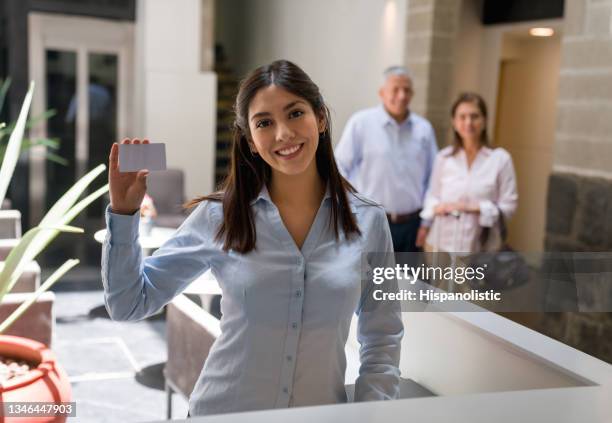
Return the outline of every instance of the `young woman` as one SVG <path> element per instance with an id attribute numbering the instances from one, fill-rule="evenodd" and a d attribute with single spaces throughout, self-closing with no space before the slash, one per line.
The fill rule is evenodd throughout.
<path id="1" fill-rule="evenodd" d="M 454 132 L 453 144 L 440 151 L 435 161 L 430 184 L 421 216 L 425 230 L 418 244 L 426 246 L 426 250 L 459 253 L 468 253 L 494 249 L 499 246 L 489 242 L 483 245 L 481 235 L 484 228 L 491 228 L 499 225 L 501 215 L 506 221 L 516 211 L 518 196 L 516 188 L 515 172 L 510 154 L 502 148 L 493 149 L 489 146 L 486 126 L 487 116 L 487 107 L 482 97 L 474 93 L 462 93 L 455 101 L 451 110 L 452 124 Z"/>
<path id="2" fill-rule="evenodd" d="M 114 320 L 139 320 L 156 312 L 206 270 L 211 269 L 222 289 L 222 333 L 213 346 L 190 399 L 190 415 L 197 415 L 345 402 L 345 347 L 352 313 L 357 311 L 361 366 L 355 393 L 356 401 L 392 399 L 398 395 L 400 343 L 403 331 L 399 309 L 393 304 L 373 301 L 365 272 L 371 268 L 390 264 L 384 259 L 369 258 L 365 267 L 362 262 L 365 252 L 393 252 L 391 237 L 384 209 L 360 198 L 339 173 L 332 154 L 330 114 L 317 87 L 301 69 L 288 61 L 277 61 L 255 70 L 242 82 L 235 102 L 235 124 L 231 171 L 220 192 L 194 200 L 195 209 L 173 237 L 152 256 L 142 260 L 138 239 L 138 209 L 146 190 L 147 171 L 121 174 L 118 170 L 118 144 L 111 147 L 109 175 L 111 202 L 107 215 L 108 237 L 103 247 L 102 271 L 107 309 Z"/>

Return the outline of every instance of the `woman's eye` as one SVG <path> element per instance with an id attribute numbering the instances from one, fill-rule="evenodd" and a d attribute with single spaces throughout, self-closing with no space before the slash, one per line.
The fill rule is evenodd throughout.
<path id="1" fill-rule="evenodd" d="M 290 112 L 289 116 L 290 118 L 294 118 L 302 116 L 304 113 L 303 111 L 299 110 L 295 110 L 291 112 Z"/>
<path id="2" fill-rule="evenodd" d="M 263 120 L 257 121 L 256 128 L 263 128 L 268 127 L 271 123 L 271 121 L 267 119 Z"/>

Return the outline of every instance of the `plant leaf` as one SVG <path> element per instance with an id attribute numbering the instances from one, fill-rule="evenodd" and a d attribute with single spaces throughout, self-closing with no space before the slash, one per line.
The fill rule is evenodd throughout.
<path id="1" fill-rule="evenodd" d="M 0 324 L 0 333 L 2 333 L 8 329 L 41 295 L 49 289 L 66 273 L 79 263 L 79 259 L 69 259 L 49 277 L 45 281 L 35 292 L 31 294 L 29 298 L 24 302 Z"/>
<path id="2" fill-rule="evenodd" d="M 70 188 L 54 205 L 47 213 L 40 222 L 40 226 L 51 225 L 59 224 L 61 218 L 75 203 L 91 182 L 106 169 L 105 165 L 101 164 L 85 175 Z"/>
<path id="3" fill-rule="evenodd" d="M 109 184 L 106 184 L 86 197 L 80 201 L 69 210 L 64 216 L 60 222 L 61 224 L 66 225 L 72 221 L 76 216 L 90 204 L 98 198 L 104 194 L 109 191 Z"/>
<path id="4" fill-rule="evenodd" d="M 6 97 L 6 95 L 11 84 L 11 78 L 9 77 L 5 79 L 0 87 L 0 112 L 2 111 L 3 107 Z"/>
<path id="5" fill-rule="evenodd" d="M 28 138 L 24 138 L 22 141 L 21 150 L 22 152 L 26 151 L 34 146 L 39 146 L 41 145 L 46 147 L 46 158 L 50 161 L 61 165 L 66 166 L 70 163 L 69 160 L 49 150 L 59 150 L 60 146 L 60 140 L 57 138 L 39 138 L 32 140 Z M 0 144 L 0 157 L 2 157 L 4 153 L 5 146 Z"/>
<path id="6" fill-rule="evenodd" d="M 94 201 L 108 191 L 110 185 L 106 184 L 80 201 L 67 212 L 63 215 L 58 223 L 58 225 L 66 225 L 72 221 L 77 215 Z M 47 234 L 43 233 L 39 234 L 35 242 L 36 247 L 32 247 L 32 252 L 34 257 L 48 245 L 55 236 L 59 235 L 59 231 L 55 231 Z M 51 227 L 58 227 L 55 224 Z"/>
<path id="7" fill-rule="evenodd" d="M 50 109 L 32 118 L 27 119 L 25 125 L 25 129 L 30 129 L 41 121 L 46 120 L 55 115 L 56 111 L 54 109 Z M 10 122 L 7 128 L 8 131 L 12 131 L 16 125 L 16 122 Z"/>
<path id="8" fill-rule="evenodd" d="M 38 138 L 34 139 L 24 138 L 22 144 L 26 146 L 23 148 L 30 148 L 33 146 L 38 146 L 42 145 L 49 148 L 56 150 L 59 148 L 60 143 L 58 138 Z"/>
<path id="9" fill-rule="evenodd" d="M 30 128 L 41 121 L 45 121 L 54 116 L 58 113 L 55 109 L 48 109 L 42 113 L 27 120 L 26 127 L 26 128 Z"/>
<path id="10" fill-rule="evenodd" d="M 46 158 L 50 161 L 56 163 L 60 165 L 67 166 L 71 162 L 65 158 L 54 153 L 48 152 L 46 154 Z"/>
<path id="11" fill-rule="evenodd" d="M 47 230 L 57 230 L 61 232 L 72 233 L 84 233 L 84 229 L 82 228 L 66 225 L 58 225 L 56 226 L 37 226 L 42 229 Z"/>
<path id="12" fill-rule="evenodd" d="M 106 184 L 80 201 L 69 210 L 61 219 L 60 224 L 66 225 L 72 221 L 77 215 L 94 201 L 108 191 L 110 185 Z M 36 257 L 59 233 L 59 231 L 44 233 L 40 234 L 35 241 L 35 245 L 31 247 L 32 251 L 30 253 L 32 257 Z"/>
<path id="13" fill-rule="evenodd" d="M 77 215 L 94 201 L 108 191 L 110 185 L 106 184 L 80 201 L 64 214 L 56 224 L 44 225 L 41 223 L 38 228 L 50 229 L 47 231 L 40 231 L 34 235 L 22 257 L 23 262 L 18 272 L 13 273 L 8 282 L 4 282 L 3 273 L 0 273 L 0 303 L 2 299 L 2 296 L 9 292 L 22 274 L 26 264 L 30 261 L 35 259 L 60 232 L 82 232 L 81 228 L 74 228 L 68 225 Z M 8 263 L 9 255 L 5 263 Z"/>
<path id="14" fill-rule="evenodd" d="M 0 170 L 0 204 L 3 202 L 11 179 L 20 154 L 20 148 L 25 129 L 25 125 L 31 102 L 34 90 L 34 82 L 31 82 L 14 129 L 11 134 L 4 157 Z"/>
<path id="15" fill-rule="evenodd" d="M 57 233 L 61 232 L 83 232 L 82 229 L 64 225 L 52 226 L 38 226 L 33 228 L 26 232 L 20 240 L 18 244 L 14 247 L 6 258 L 0 274 L 0 304 L 4 295 L 11 290 L 14 285 L 23 272 L 27 263 L 34 259 L 36 255 L 32 256 L 32 245 L 36 240 L 37 236 L 45 232 L 53 232 Z"/>

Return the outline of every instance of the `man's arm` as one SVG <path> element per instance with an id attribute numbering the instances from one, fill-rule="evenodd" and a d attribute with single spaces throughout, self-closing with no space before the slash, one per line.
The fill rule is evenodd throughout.
<path id="1" fill-rule="evenodd" d="M 342 175 L 354 185 L 355 180 L 354 180 L 362 160 L 362 145 L 360 137 L 358 133 L 357 124 L 357 120 L 354 115 L 348 120 L 341 138 L 335 149 L 335 156 L 338 167 Z"/>

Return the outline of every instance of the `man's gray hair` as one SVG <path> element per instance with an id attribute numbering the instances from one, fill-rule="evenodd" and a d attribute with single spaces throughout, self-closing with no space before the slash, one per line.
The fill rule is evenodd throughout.
<path id="1" fill-rule="evenodd" d="M 412 77 L 410 73 L 406 67 L 402 66 L 394 65 L 396 66 L 391 66 L 385 69 L 383 73 L 384 80 L 383 82 L 387 80 L 390 76 L 397 75 L 406 77 L 412 81 Z"/>

